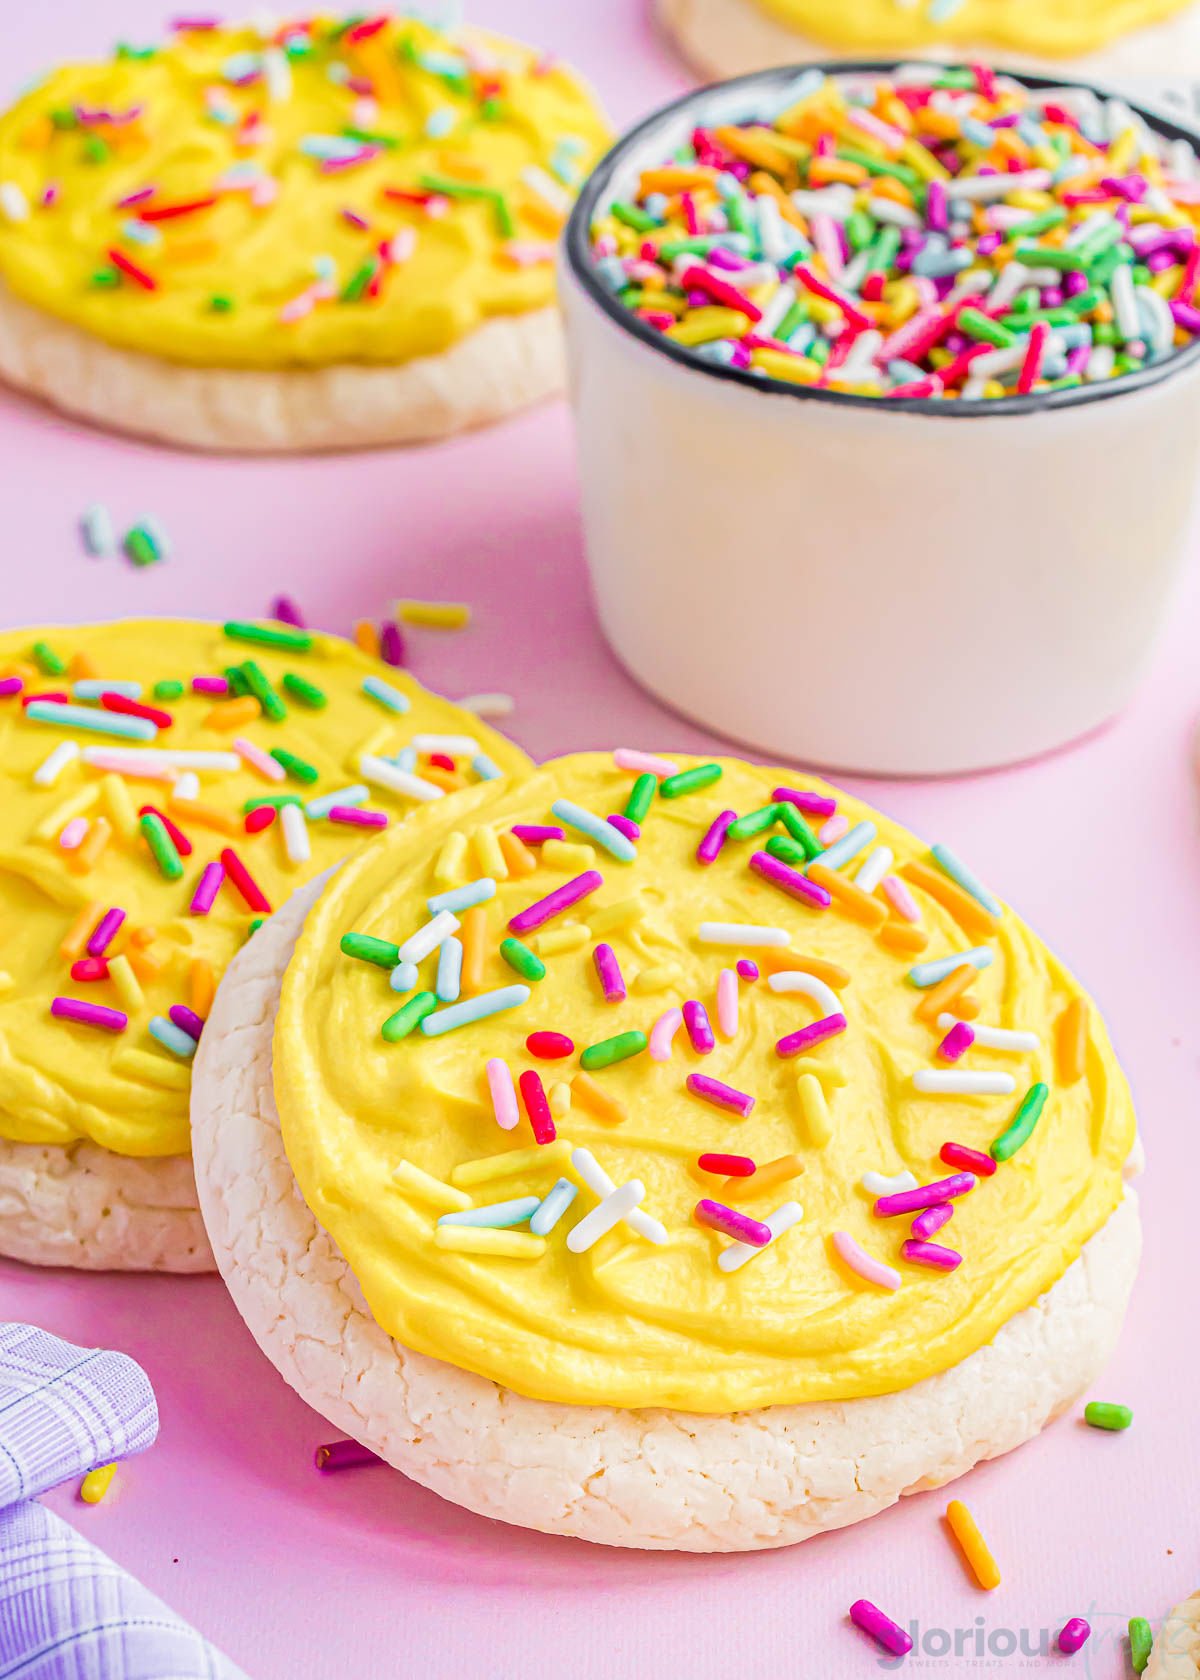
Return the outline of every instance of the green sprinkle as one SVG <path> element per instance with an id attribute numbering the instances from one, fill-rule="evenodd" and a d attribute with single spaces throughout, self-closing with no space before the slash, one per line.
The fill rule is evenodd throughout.
<path id="1" fill-rule="evenodd" d="M 141 568 L 154 564 L 162 558 L 161 551 L 148 532 L 143 527 L 134 525 L 125 535 L 122 545 L 125 554 L 133 564 Z"/>
<path id="2" fill-rule="evenodd" d="M 1010 1159 L 1027 1141 L 1035 1129 L 1049 1093 L 1046 1083 L 1038 1082 L 1030 1087 L 1010 1125 L 993 1141 L 990 1150 L 991 1157 L 998 1162 L 1004 1162 Z"/>
<path id="3" fill-rule="evenodd" d="M 66 662 L 44 641 L 39 641 L 33 645 L 32 654 L 41 671 L 48 676 L 60 676 L 66 673 L 67 667 Z"/>
<path id="4" fill-rule="evenodd" d="M 184 872 L 182 859 L 161 817 L 154 812 L 148 812 L 139 819 L 139 826 L 162 875 L 168 880 L 175 881 L 180 879 Z"/>
<path id="5" fill-rule="evenodd" d="M 110 148 L 98 135 L 90 133 L 85 137 L 83 148 L 85 162 L 92 164 L 100 164 L 106 162 L 110 155 Z"/>
<path id="6" fill-rule="evenodd" d="M 870 255 L 870 270 L 887 272 L 901 249 L 902 239 L 899 229 L 886 223 L 879 231 Z"/>
<path id="7" fill-rule="evenodd" d="M 480 117 L 486 121 L 499 121 L 504 117 L 506 108 L 503 102 L 494 97 L 489 97 L 480 104 Z"/>
<path id="8" fill-rule="evenodd" d="M 287 672 L 282 679 L 282 685 L 287 692 L 303 704 L 317 710 L 324 708 L 328 702 L 328 697 L 321 689 L 297 674 Z"/>
<path id="9" fill-rule="evenodd" d="M 319 771 L 314 766 L 283 748 L 271 748 L 270 754 L 294 780 L 310 785 L 319 780 Z"/>
<path id="10" fill-rule="evenodd" d="M 1004 326 L 988 317 L 975 308 L 963 309 L 958 318 L 958 324 L 962 331 L 966 333 L 974 339 L 988 343 L 998 348 L 1003 348 L 1015 343 L 1015 335 Z"/>
<path id="11" fill-rule="evenodd" d="M 249 689 L 244 675 L 240 666 L 224 667 L 223 673 L 229 685 L 229 695 L 233 698 L 240 698 L 248 695 Z"/>
<path id="12" fill-rule="evenodd" d="M 636 205 L 618 201 L 610 205 L 610 212 L 616 220 L 636 231 L 643 232 L 650 231 L 662 225 L 656 218 Z"/>
<path id="13" fill-rule="evenodd" d="M 637 777 L 630 792 L 624 811 L 625 818 L 641 825 L 651 806 L 658 787 L 657 778 L 647 771 Z"/>
<path id="14" fill-rule="evenodd" d="M 779 819 L 779 807 L 772 803 L 737 818 L 727 829 L 727 840 L 738 841 L 753 838 L 774 826 Z"/>
<path id="15" fill-rule="evenodd" d="M 1092 328 L 1094 344 L 1113 347 L 1119 342 L 1119 336 L 1115 324 L 1111 322 L 1097 322 Z"/>
<path id="16" fill-rule="evenodd" d="M 807 352 L 808 357 L 823 366 L 828 359 L 831 347 L 829 341 L 823 337 L 818 337 L 809 348 Z"/>
<path id="17" fill-rule="evenodd" d="M 723 773 L 721 765 L 714 763 L 707 763 L 676 774 L 665 779 L 659 785 L 660 798 L 673 799 L 706 788 L 720 779 Z"/>
<path id="18" fill-rule="evenodd" d="M 74 110 L 66 108 L 59 108 L 51 111 L 50 116 L 53 127 L 57 130 L 70 130 L 78 127 L 78 119 Z"/>
<path id="19" fill-rule="evenodd" d="M 499 945 L 499 953 L 505 962 L 524 979 L 535 982 L 544 978 L 547 971 L 546 966 L 539 956 L 521 941 L 513 937 L 508 937 Z"/>
<path id="20" fill-rule="evenodd" d="M 749 235 L 755 231 L 746 201 L 740 194 L 732 195 L 723 202 L 727 223 L 730 229 L 740 234 Z"/>
<path id="21" fill-rule="evenodd" d="M 365 260 L 354 273 L 340 294 L 339 301 L 345 303 L 355 302 L 360 300 L 373 279 L 379 265 L 377 259 L 373 257 Z"/>
<path id="22" fill-rule="evenodd" d="M 774 835 L 766 843 L 766 852 L 775 858 L 802 871 L 810 860 L 810 855 L 802 844 L 787 835 Z"/>
<path id="23" fill-rule="evenodd" d="M 297 627 L 258 624 L 239 621 L 228 621 L 223 626 L 223 632 L 230 639 L 255 645 L 304 652 L 309 651 L 313 645 L 313 636 L 311 632 Z"/>
<path id="24" fill-rule="evenodd" d="M 777 809 L 779 819 L 794 842 L 798 842 L 805 854 L 808 861 L 820 856 L 824 849 L 813 830 L 797 807 L 790 802 L 781 801 Z"/>
<path id="25" fill-rule="evenodd" d="M 856 209 L 847 218 L 844 224 L 844 230 L 852 253 L 856 255 L 869 247 L 875 235 L 875 222 L 866 212 Z"/>
<path id="26" fill-rule="evenodd" d="M 265 923 L 267 917 L 261 916 L 257 916 L 251 920 L 248 926 L 246 936 L 247 940 L 257 932 Z"/>
<path id="27" fill-rule="evenodd" d="M 89 278 L 89 284 L 96 288 L 113 289 L 121 285 L 121 276 L 114 267 L 106 267 L 94 271 Z"/>
<path id="28" fill-rule="evenodd" d="M 248 814 L 259 807 L 269 806 L 278 810 L 288 804 L 304 805 L 305 801 L 295 794 L 263 794 L 251 798 L 244 802 L 243 813 Z"/>
<path id="29" fill-rule="evenodd" d="M 487 202 L 492 205 L 500 235 L 504 238 L 512 238 L 515 233 L 515 225 L 506 198 L 495 188 L 457 181 L 440 175 L 425 174 L 419 177 L 418 184 L 423 191 L 453 198 L 472 199 Z M 652 219 L 648 218 L 648 226 L 658 226 Z"/>
<path id="30" fill-rule="evenodd" d="M 1131 1665 L 1135 1673 L 1139 1674 L 1143 1673 L 1149 1662 L 1153 1644 L 1153 1635 L 1149 1621 L 1143 1617 L 1134 1617 L 1129 1620 L 1128 1629 Z"/>
<path id="31" fill-rule="evenodd" d="M 343 127 L 341 132 L 347 138 L 355 140 L 361 144 L 375 146 L 388 150 L 395 149 L 399 143 L 395 137 L 376 131 L 347 125 Z"/>
<path id="32" fill-rule="evenodd" d="M 1064 249 L 1033 244 L 1017 244 L 1014 253 L 1016 259 L 1031 266 L 1053 268 L 1061 272 L 1068 272 L 1081 270 L 1086 266 L 1075 249 Z"/>
<path id="33" fill-rule="evenodd" d="M 917 171 L 907 165 L 891 162 L 851 146 L 838 146 L 835 154 L 843 160 L 862 166 L 871 176 L 890 176 L 902 182 L 911 189 L 919 189 L 922 185 L 922 178 Z"/>
<path id="34" fill-rule="evenodd" d="M 1133 1415 L 1131 1408 L 1121 1404 L 1100 1402 L 1089 1402 L 1085 1408 L 1085 1421 L 1093 1427 L 1111 1431 L 1123 1431 L 1132 1425 Z"/>
<path id="35" fill-rule="evenodd" d="M 400 960 L 399 946 L 389 941 L 357 932 L 348 932 L 341 937 L 340 948 L 343 954 L 389 970 L 395 967 Z"/>
<path id="36" fill-rule="evenodd" d="M 648 1047 L 648 1037 L 641 1031 L 631 1030 L 599 1042 L 586 1048 L 581 1054 L 580 1065 L 586 1071 L 602 1069 L 638 1055 Z"/>
<path id="37" fill-rule="evenodd" d="M 1022 222 L 1015 231 L 1023 238 L 1033 238 L 1062 224 L 1067 218 L 1066 211 L 1060 208 L 1053 208 L 1032 216 L 1026 221 Z M 1080 252 L 1083 248 L 1077 248 Z"/>
<path id="38" fill-rule="evenodd" d="M 234 308 L 234 299 L 227 294 L 212 294 L 207 305 L 212 312 L 224 314 L 232 312 Z"/>
<path id="39" fill-rule="evenodd" d="M 437 1007 L 437 999 L 431 991 L 419 991 L 383 1023 L 381 1031 L 385 1042 L 395 1043 L 411 1034 L 425 1017 L 432 1013 Z"/>
<path id="40" fill-rule="evenodd" d="M 798 329 L 808 319 L 809 311 L 807 303 L 802 299 L 798 298 L 787 311 L 779 325 L 776 336 L 783 342 L 787 342 Z"/>
<path id="41" fill-rule="evenodd" d="M 249 692 L 259 703 L 265 717 L 274 722 L 284 721 L 288 715 L 286 706 L 273 685 L 255 661 L 247 660 L 241 667 L 242 675 Z"/>
<path id="42" fill-rule="evenodd" d="M 175 700 L 181 698 L 185 691 L 185 685 L 177 679 L 164 679 L 156 682 L 153 687 L 153 697 L 162 700 Z"/>

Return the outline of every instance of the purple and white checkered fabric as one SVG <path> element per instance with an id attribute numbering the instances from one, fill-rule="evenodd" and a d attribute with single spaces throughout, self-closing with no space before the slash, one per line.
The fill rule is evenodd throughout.
<path id="1" fill-rule="evenodd" d="M 157 1408 L 149 1381 L 138 1365 L 122 1354 L 80 1348 L 27 1325 L 0 1322 L 0 1680 L 246 1680 L 245 1676 L 150 1592 L 63 1521 L 34 1501 L 37 1494 L 102 1464 L 145 1450 L 157 1436 Z"/>

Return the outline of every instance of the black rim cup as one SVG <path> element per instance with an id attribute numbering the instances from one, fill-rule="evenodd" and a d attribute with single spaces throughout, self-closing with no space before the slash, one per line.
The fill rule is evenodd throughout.
<path id="1" fill-rule="evenodd" d="M 886 75 L 902 64 L 923 64 L 936 74 L 948 65 L 906 58 L 833 61 L 794 65 L 754 73 L 694 90 L 656 110 L 616 141 L 585 180 L 565 230 L 565 253 L 573 276 L 590 300 L 630 337 L 689 371 L 758 391 L 798 400 L 950 419 L 969 419 L 1018 415 L 1108 400 L 1157 385 L 1194 365 L 1200 357 L 1200 336 L 1162 361 L 1096 384 L 973 402 L 865 396 L 797 384 L 704 360 L 689 353 L 629 311 L 597 278 L 591 256 L 590 227 L 615 172 L 629 154 L 691 107 L 700 107 L 713 95 L 741 88 L 769 90 L 786 85 L 809 69 L 832 75 Z M 1000 70 L 1031 89 L 1074 88 L 1104 99 L 1119 98 L 1156 133 L 1168 140 L 1184 140 L 1200 152 L 1200 131 L 1145 106 L 1115 89 L 1067 77 L 1053 77 Z"/>

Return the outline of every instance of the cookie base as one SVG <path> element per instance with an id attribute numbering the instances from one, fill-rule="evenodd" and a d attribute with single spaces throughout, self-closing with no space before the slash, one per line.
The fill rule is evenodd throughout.
<path id="1" fill-rule="evenodd" d="M 1200 1680 L 1200 1591 L 1173 1609 L 1155 1638 L 1150 1661 L 1145 1671 L 1145 1680 Z"/>
<path id="2" fill-rule="evenodd" d="M 1115 1346 L 1137 1267 L 1141 1233 L 1132 1191 L 1053 1288 L 962 1363 L 900 1393 L 846 1402 L 782 1406 L 724 1416 L 558 1404 L 528 1399 L 487 1379 L 400 1346 L 375 1323 L 346 1261 L 304 1203 L 283 1147 L 272 1084 L 272 1035 L 282 979 L 308 910 L 320 892 L 320 880 L 307 884 L 241 949 L 224 976 L 195 1062 L 192 1095 L 193 1148 L 200 1201 L 218 1266 L 244 1321 L 280 1374 L 317 1411 L 414 1480 L 477 1513 L 526 1527 L 619 1546 L 709 1552 L 776 1547 L 858 1521 L 917 1491 L 937 1487 L 1034 1436 L 1089 1388 Z"/>
<path id="3" fill-rule="evenodd" d="M 518 316 L 492 318 L 444 352 L 396 366 L 361 364 L 269 370 L 191 366 L 109 344 L 32 306 L 0 287 L 0 377 L 60 409 L 101 427 L 203 451 L 249 453 L 313 452 L 430 441 L 493 422 L 562 391 L 566 375 L 558 310 L 549 307 Z"/>

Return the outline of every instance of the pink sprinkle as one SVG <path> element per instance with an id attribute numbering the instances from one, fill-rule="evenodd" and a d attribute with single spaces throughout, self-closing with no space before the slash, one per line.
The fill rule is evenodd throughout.
<path id="1" fill-rule="evenodd" d="M 901 1255 L 905 1260 L 943 1271 L 953 1271 L 962 1262 L 962 1256 L 957 1251 L 924 1241 L 909 1239 L 901 1245 Z"/>
<path id="2" fill-rule="evenodd" d="M 974 1030 L 965 1022 L 958 1021 L 949 1030 L 937 1048 L 937 1055 L 946 1061 L 955 1062 L 972 1046 L 975 1040 Z"/>
<path id="3" fill-rule="evenodd" d="M 191 902 L 190 913 L 195 916 L 206 915 L 210 912 L 225 878 L 225 870 L 221 863 L 215 860 L 207 864 L 202 873 Z"/>
<path id="4" fill-rule="evenodd" d="M 23 688 L 23 681 L 18 675 L 0 679 L 0 697 L 8 697 L 20 693 Z"/>
<path id="5" fill-rule="evenodd" d="M 940 1181 L 882 1197 L 875 1202 L 873 1211 L 876 1218 L 887 1218 L 916 1213 L 939 1203 L 968 1193 L 975 1188 L 977 1181 L 974 1173 L 962 1172 Z"/>
<path id="6" fill-rule="evenodd" d="M 109 771 L 147 781 L 173 784 L 179 774 L 177 770 L 166 766 L 159 768 L 146 765 L 135 755 L 114 750 L 113 752 L 96 752 L 89 761 L 93 769 Z"/>
<path id="7" fill-rule="evenodd" d="M 112 1032 L 123 1032 L 128 1026 L 128 1016 L 120 1011 L 80 1000 L 61 996 L 52 1001 L 51 1014 L 57 1018 L 97 1027 Z"/>
<path id="8" fill-rule="evenodd" d="M 116 201 L 115 208 L 122 209 L 131 207 L 145 202 L 154 197 L 156 190 L 154 186 L 150 185 L 131 193 Z"/>
<path id="9" fill-rule="evenodd" d="M 187 1006 L 181 1005 L 172 1005 L 169 1010 L 169 1019 L 179 1028 L 198 1042 L 204 1029 L 204 1020 Z"/>
<path id="10" fill-rule="evenodd" d="M 80 816 L 72 819 L 65 825 L 59 837 L 59 844 L 61 848 L 69 850 L 77 849 L 82 843 L 88 831 L 90 824 L 87 818 Z"/>
<path id="11" fill-rule="evenodd" d="M 902 1279 L 898 1271 L 868 1254 L 848 1232 L 840 1231 L 834 1233 L 832 1239 L 835 1250 L 846 1265 L 865 1280 L 888 1290 L 895 1290 L 901 1287 Z"/>
<path id="12" fill-rule="evenodd" d="M 602 943 L 595 947 L 593 954 L 594 963 L 606 1003 L 622 1002 L 627 996 L 626 986 L 615 954 L 610 945 Z"/>
<path id="13" fill-rule="evenodd" d="M 738 1114 L 742 1119 L 747 1118 L 754 1109 L 756 1100 L 753 1096 L 739 1091 L 722 1082 L 700 1073 L 689 1074 L 686 1082 L 687 1088 L 691 1093 L 718 1108 Z"/>
<path id="14" fill-rule="evenodd" d="M 971 1173 L 978 1177 L 991 1177 L 996 1171 L 998 1163 L 990 1156 L 949 1140 L 941 1147 L 940 1158 L 947 1165 L 954 1166 Z"/>
<path id="15" fill-rule="evenodd" d="M 718 977 L 717 990 L 717 1016 L 719 1030 L 724 1038 L 733 1039 L 738 1032 L 739 1020 L 739 999 L 737 974 L 731 969 L 723 969 Z"/>
<path id="16" fill-rule="evenodd" d="M 766 852 L 757 852 L 751 857 L 749 865 L 750 869 L 790 896 L 805 903 L 815 909 L 827 909 L 832 901 L 830 893 L 824 888 L 811 882 L 802 874 Z"/>
<path id="17" fill-rule="evenodd" d="M 895 875 L 886 875 L 880 885 L 896 913 L 904 920 L 913 924 L 919 924 L 922 920 L 920 908 L 905 882 Z"/>
<path id="18" fill-rule="evenodd" d="M 753 983 L 757 981 L 760 973 L 757 963 L 750 959 L 739 959 L 737 963 L 737 973 L 744 982 Z"/>
<path id="19" fill-rule="evenodd" d="M 678 765 L 674 761 L 634 749 L 620 748 L 613 751 L 613 761 L 617 768 L 638 774 L 649 773 L 661 779 L 678 773 Z"/>
<path id="20" fill-rule="evenodd" d="M 830 818 L 821 828 L 818 832 L 818 838 L 823 846 L 828 846 L 848 832 L 850 824 L 848 818 L 842 814 L 837 814 Z"/>
<path id="21" fill-rule="evenodd" d="M 710 1054 L 715 1047 L 715 1040 L 706 1010 L 702 1004 L 695 1000 L 690 1000 L 682 1005 L 682 1018 L 690 1039 L 692 1047 L 698 1054 Z"/>
<path id="22" fill-rule="evenodd" d="M 330 808 L 327 815 L 329 821 L 361 827 L 380 828 L 388 826 L 389 819 L 387 813 L 378 810 L 337 805 Z"/>
<path id="23" fill-rule="evenodd" d="M 251 741 L 239 736 L 234 738 L 231 743 L 233 749 L 244 762 L 268 780 L 278 782 L 285 779 L 286 772 L 283 766 L 268 753 Z"/>
<path id="24" fill-rule="evenodd" d="M 592 870 L 583 873 L 510 918 L 507 926 L 511 932 L 518 935 L 537 929 L 604 885 L 600 872 Z"/>
<path id="25" fill-rule="evenodd" d="M 191 687 L 194 692 L 215 695 L 226 695 L 229 691 L 229 682 L 224 676 L 194 676 L 191 680 Z"/>
<path id="26" fill-rule="evenodd" d="M 502 1129 L 513 1130 L 519 1122 L 520 1114 L 515 1087 L 509 1066 L 500 1058 L 492 1058 L 486 1064 L 486 1076 L 496 1121 Z"/>
<path id="27" fill-rule="evenodd" d="M 94 957 L 103 957 L 112 941 L 125 919 L 126 914 L 123 909 L 112 907 L 100 918 L 87 943 L 86 948 L 88 954 Z"/>
<path id="28" fill-rule="evenodd" d="M 619 813 L 608 815 L 606 821 L 628 839 L 633 842 L 640 838 L 641 832 L 639 824 Z"/>
<path id="29" fill-rule="evenodd" d="M 345 221 L 357 229 L 368 232 L 371 224 L 361 215 L 348 207 L 341 208 L 341 214 Z"/>
<path id="30" fill-rule="evenodd" d="M 695 855 L 698 862 L 705 865 L 712 863 L 716 859 L 723 847 L 728 829 L 736 818 L 737 814 L 734 810 L 724 810 L 716 817 L 699 844 Z"/>
<path id="31" fill-rule="evenodd" d="M 950 1202 L 940 1202 L 916 1215 L 912 1221 L 911 1229 L 913 1237 L 924 1242 L 953 1218 L 954 1209 Z"/>
<path id="32" fill-rule="evenodd" d="M 652 1059 L 658 1062 L 665 1062 L 671 1059 L 673 1039 L 683 1023 L 683 1012 L 677 1007 L 672 1007 L 662 1014 L 654 1024 L 649 1035 L 649 1053 Z"/>
<path id="33" fill-rule="evenodd" d="M 777 1041 L 776 1052 L 782 1058 L 789 1058 L 805 1053 L 831 1038 L 839 1035 L 846 1030 L 847 1020 L 843 1014 L 837 1013 L 820 1019 Z"/>
<path id="34" fill-rule="evenodd" d="M 710 1199 L 703 1199 L 696 1204 L 694 1216 L 697 1223 L 758 1248 L 766 1247 L 771 1240 L 772 1233 L 769 1226 L 752 1218 L 745 1214 Z"/>
<path id="35" fill-rule="evenodd" d="M 541 825 L 514 825 L 511 832 L 527 846 L 535 847 L 551 840 L 564 840 L 566 831 L 560 827 Z"/>

